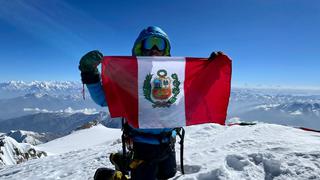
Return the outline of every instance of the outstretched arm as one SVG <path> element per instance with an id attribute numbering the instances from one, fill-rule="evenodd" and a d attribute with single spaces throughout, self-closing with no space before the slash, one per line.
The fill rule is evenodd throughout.
<path id="1" fill-rule="evenodd" d="M 93 101 L 97 104 L 101 106 L 107 106 L 107 104 L 105 96 L 101 83 L 99 82 L 100 83 L 90 84 L 86 84 L 87 87 L 91 97 Z"/>

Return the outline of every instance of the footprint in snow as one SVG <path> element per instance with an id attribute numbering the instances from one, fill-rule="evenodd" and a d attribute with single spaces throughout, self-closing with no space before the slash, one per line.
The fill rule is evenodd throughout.
<path id="1" fill-rule="evenodd" d="M 243 170 L 245 166 L 249 165 L 249 164 L 248 160 L 243 157 L 239 155 L 228 155 L 226 158 L 226 162 L 228 166 L 235 170 L 240 171 L 242 171 Z"/>
<path id="2" fill-rule="evenodd" d="M 185 174 L 191 174 L 196 173 L 200 171 L 201 167 L 200 165 L 184 165 L 184 170 Z M 180 171 L 181 171 L 180 165 L 179 164 L 177 168 L 179 172 Z"/>

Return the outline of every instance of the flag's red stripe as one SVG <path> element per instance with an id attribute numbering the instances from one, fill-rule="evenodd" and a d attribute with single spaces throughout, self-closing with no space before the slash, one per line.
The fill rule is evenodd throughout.
<path id="1" fill-rule="evenodd" d="M 102 80 L 107 102 L 109 106 L 110 115 L 113 119 L 113 117 L 123 117 L 127 119 L 132 126 L 138 128 L 138 86 L 137 82 L 138 78 L 138 69 L 137 60 L 135 57 L 121 56 L 105 56 L 102 65 Z"/>
<path id="2" fill-rule="evenodd" d="M 231 84 L 231 61 L 228 57 L 223 55 L 220 55 L 211 61 L 203 59 L 199 61 L 199 59 L 191 58 L 186 58 L 185 79 L 184 85 L 185 101 L 186 123 L 187 127 L 189 125 L 207 123 L 212 123 L 225 124 L 226 114 L 229 101 L 230 92 Z"/>

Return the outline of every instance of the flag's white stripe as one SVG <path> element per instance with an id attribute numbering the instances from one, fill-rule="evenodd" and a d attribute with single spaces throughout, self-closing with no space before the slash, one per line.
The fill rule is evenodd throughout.
<path id="1" fill-rule="evenodd" d="M 139 111 L 138 119 L 140 128 L 150 128 L 173 127 L 186 126 L 185 107 L 184 91 L 185 67 L 186 62 L 184 57 L 137 57 L 138 63 L 138 99 L 139 103 L 138 107 Z M 161 69 L 165 69 L 169 77 L 174 73 L 176 73 L 180 82 L 179 88 L 180 92 L 177 97 L 177 101 L 168 108 L 164 107 L 158 108 L 160 107 L 154 108 L 152 106 L 153 104 L 145 98 L 143 90 L 143 85 L 146 78 L 146 75 L 150 73 L 153 74 L 151 82 L 157 75 L 157 71 Z"/>

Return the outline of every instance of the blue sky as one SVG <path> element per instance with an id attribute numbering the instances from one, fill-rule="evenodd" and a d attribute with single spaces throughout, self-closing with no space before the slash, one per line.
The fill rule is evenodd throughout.
<path id="1" fill-rule="evenodd" d="M 0 4 L 0 81 L 19 80 L 29 81 L 36 80 L 80 80 L 79 72 L 77 68 L 79 60 L 86 52 L 95 49 L 99 49 L 106 55 L 130 55 L 133 43 L 141 30 L 148 25 L 158 25 L 169 35 L 172 45 L 172 56 L 207 57 L 213 51 L 222 50 L 233 60 L 233 85 L 237 86 L 308 87 L 320 87 L 320 1 L 314 0 L 305 1 L 301 0 L 220 0 L 193 1 L 183 0 L 143 1 L 139 0 L 131 1 L 124 1 L 112 0 L 108 1 L 62 0 L 22 0 L 2 0 Z"/>

